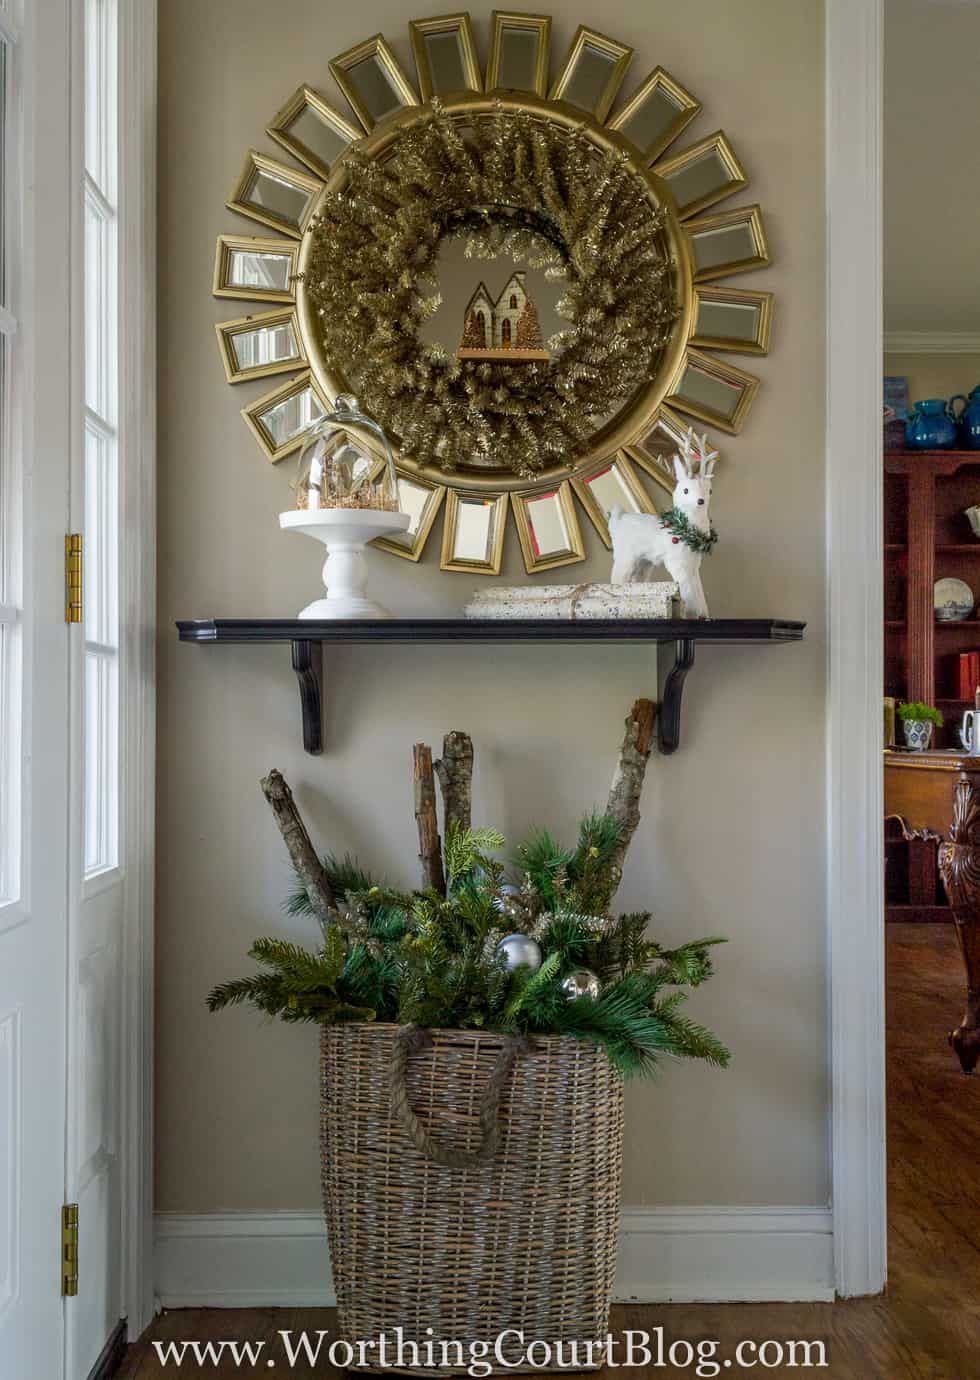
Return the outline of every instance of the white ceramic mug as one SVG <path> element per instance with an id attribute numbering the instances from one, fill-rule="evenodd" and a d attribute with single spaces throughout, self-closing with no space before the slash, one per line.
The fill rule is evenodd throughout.
<path id="1" fill-rule="evenodd" d="M 966 752 L 972 755 L 980 755 L 980 741 L 977 736 L 980 732 L 980 711 L 975 709 L 964 712 L 959 732 L 961 743 Z"/>
<path id="2" fill-rule="evenodd" d="M 964 514 L 967 518 L 974 536 L 980 538 L 980 506 L 972 506 L 964 510 Z"/>

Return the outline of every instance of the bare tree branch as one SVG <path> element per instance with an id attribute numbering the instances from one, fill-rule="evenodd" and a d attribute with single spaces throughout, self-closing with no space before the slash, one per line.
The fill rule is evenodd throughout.
<path id="1" fill-rule="evenodd" d="M 433 889 L 441 894 L 445 894 L 445 885 L 441 849 L 436 810 L 436 801 L 431 749 L 428 745 L 417 743 L 413 748 L 415 813 L 419 840 L 419 858 L 422 869 L 422 889 Z"/>
<path id="2" fill-rule="evenodd" d="M 305 825 L 294 801 L 290 787 L 277 769 L 273 769 L 260 783 L 263 793 L 271 808 L 298 877 L 304 888 L 315 913 L 322 924 L 330 923 L 335 900 L 327 875 L 314 849 Z"/>
<path id="3" fill-rule="evenodd" d="M 448 836 L 451 824 L 455 824 L 460 831 L 471 828 L 472 798 L 472 783 L 474 760 L 473 744 L 469 735 L 461 731 L 452 731 L 444 736 L 442 758 L 434 763 L 434 769 L 439 781 L 444 806 L 444 832 Z"/>
<path id="4" fill-rule="evenodd" d="M 626 731 L 610 789 L 606 812 L 621 825 L 621 838 L 611 860 L 621 874 L 629 845 L 641 817 L 639 807 L 647 765 L 654 741 L 653 735 L 658 706 L 648 699 L 638 699 L 625 722 Z"/>

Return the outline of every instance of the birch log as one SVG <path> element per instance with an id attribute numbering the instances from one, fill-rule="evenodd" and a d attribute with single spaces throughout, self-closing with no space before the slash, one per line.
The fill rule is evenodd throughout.
<path id="1" fill-rule="evenodd" d="M 462 832 L 471 828 L 472 784 L 474 757 L 473 743 L 469 735 L 461 731 L 452 731 L 444 736 L 442 758 L 435 762 L 434 769 L 438 778 L 443 799 L 444 819 L 444 833 L 448 836 L 452 823 Z"/>
<path id="2" fill-rule="evenodd" d="M 441 894 L 445 894 L 445 885 L 441 849 L 436 810 L 436 800 L 431 748 L 427 745 L 418 743 L 413 748 L 414 776 L 414 800 L 419 842 L 419 859 L 421 864 L 423 889 L 433 889 Z"/>
<path id="3" fill-rule="evenodd" d="M 639 699 L 634 704 L 625 724 L 625 735 L 610 789 L 606 812 L 620 824 L 621 832 L 620 839 L 612 858 L 613 865 L 621 873 L 628 847 L 641 817 L 639 807 L 647 765 L 652 748 L 657 705 L 648 699 Z"/>
<path id="4" fill-rule="evenodd" d="M 315 914 L 322 924 L 329 924 L 335 900 L 327 875 L 315 851 L 304 823 L 296 805 L 290 788 L 280 772 L 274 768 L 260 783 L 264 795 L 271 808 L 296 872 L 305 890 Z"/>

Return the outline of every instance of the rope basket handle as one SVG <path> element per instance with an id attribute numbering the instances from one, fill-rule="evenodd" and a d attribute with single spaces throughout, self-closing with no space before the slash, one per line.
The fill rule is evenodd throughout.
<path id="1" fill-rule="evenodd" d="M 456 1151 L 440 1145 L 423 1126 L 409 1104 L 406 1076 L 409 1058 L 412 1054 L 432 1046 L 431 1032 L 414 1025 L 399 1027 L 396 1035 L 389 1082 L 392 1110 L 415 1148 L 424 1156 L 446 1168 L 463 1169 L 475 1167 L 492 1159 L 498 1149 L 500 1137 L 498 1113 L 502 1093 L 517 1057 L 531 1049 L 531 1042 L 523 1037 L 506 1036 L 480 1100 L 479 1117 L 482 1133 L 481 1145 L 473 1152 Z"/>

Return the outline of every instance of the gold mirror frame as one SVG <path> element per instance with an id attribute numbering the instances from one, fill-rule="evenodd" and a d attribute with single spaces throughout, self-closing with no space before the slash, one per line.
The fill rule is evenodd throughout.
<path id="1" fill-rule="evenodd" d="M 580 453 L 573 464 L 542 470 L 533 483 L 520 476 L 497 470 L 489 472 L 475 468 L 448 474 L 436 465 L 395 453 L 400 468 L 429 480 L 470 491 L 477 490 L 489 493 L 536 491 L 551 488 L 580 470 L 588 470 L 642 435 L 684 361 L 693 313 L 693 270 L 687 241 L 670 194 L 653 169 L 646 167 L 639 151 L 622 136 L 610 130 L 579 109 L 526 93 L 502 91 L 490 94 L 464 94 L 442 101 L 444 111 L 460 121 L 492 115 L 498 110 L 527 113 L 533 118 L 551 120 L 568 129 L 581 128 L 597 147 L 627 154 L 634 172 L 646 183 L 652 207 L 667 205 L 666 243 L 673 262 L 680 314 L 656 372 L 621 411 L 594 434 L 587 449 Z M 308 235 L 301 244 L 297 304 L 300 326 L 313 374 L 326 396 L 334 397 L 350 389 L 343 374 L 326 358 L 316 328 L 315 309 L 301 279 L 314 247 Z M 363 159 L 384 159 L 401 135 L 426 117 L 428 106 L 407 107 L 389 117 L 357 145 Z M 320 197 L 343 186 L 347 178 L 343 160 L 335 168 Z"/>
<path id="2" fill-rule="evenodd" d="M 442 108 L 461 125 L 504 111 L 582 131 L 595 148 L 620 153 L 647 188 L 651 207 L 667 209 L 664 247 L 672 262 L 679 317 L 651 376 L 571 461 L 523 478 L 512 472 L 473 467 L 446 472 L 433 463 L 395 452 L 400 475 L 432 492 L 412 542 L 376 544 L 395 555 L 417 562 L 440 512 L 443 516 L 443 568 L 493 575 L 500 570 L 508 500 L 512 500 L 518 534 L 530 500 L 560 490 L 578 529 L 577 501 L 602 534 L 604 523 L 589 492 L 588 481 L 602 466 L 617 463 L 632 475 L 645 507 L 654 505 L 631 460 L 662 490 L 669 488 L 668 464 L 644 445 L 657 431 L 667 443 L 694 417 L 733 434 L 743 424 L 759 381 L 704 351 L 720 350 L 763 355 L 768 351 L 772 295 L 727 288 L 716 280 L 768 265 L 769 257 L 759 206 L 714 207 L 748 183 L 738 157 L 721 130 L 678 151 L 675 142 L 702 108 L 698 98 L 659 65 L 617 109 L 613 107 L 632 49 L 582 25 L 549 88 L 546 84 L 551 64 L 550 18 L 544 15 L 494 11 L 490 58 L 485 77 L 471 43 L 463 43 L 474 89 L 441 98 Z M 265 215 L 239 195 L 250 170 L 265 165 L 304 190 L 317 188 L 303 219 L 304 228 L 329 192 L 344 186 L 346 150 L 329 167 L 317 166 L 307 149 L 289 144 L 289 121 L 307 103 L 342 135 L 355 134 L 357 121 L 368 130 L 351 141 L 361 158 L 385 160 L 401 136 L 425 120 L 431 109 L 424 35 L 456 30 L 467 40 L 473 35 L 467 14 L 457 13 L 410 21 L 417 72 L 416 88 L 380 33 L 333 59 L 329 66 L 356 119 L 348 121 L 309 86 L 300 87 L 271 121 L 268 133 L 304 167 L 298 172 L 252 150 L 228 207 L 293 239 L 281 240 L 219 236 L 213 295 L 273 304 L 295 302 L 300 344 L 309 368 L 241 411 L 267 459 L 276 462 L 301 444 L 304 432 L 276 446 L 259 421 L 263 408 L 308 386 L 322 404 L 348 389 L 343 373 L 325 358 L 302 274 L 311 257 L 311 237 Z M 231 247 L 297 252 L 288 291 L 229 287 L 227 268 Z M 461 496 L 495 504 L 493 551 L 486 562 L 453 559 L 451 536 Z M 500 40 L 507 25 L 536 34 L 535 92 L 499 86 Z M 689 365 L 700 367 L 745 390 L 737 408 L 726 418 L 677 395 L 675 390 Z M 699 303 L 710 300 L 752 302 L 759 310 L 756 338 L 716 337 L 697 332 Z M 729 172 L 729 181 L 680 209 L 662 175 L 689 165 L 710 149 Z M 561 98 L 585 44 L 598 48 L 610 61 L 609 77 L 594 114 Z M 645 102 L 662 89 L 668 92 L 679 113 L 643 149 L 622 132 Z M 353 68 L 367 59 L 378 63 L 401 105 L 376 120 L 366 108 Z M 727 250 L 729 232 L 733 251 L 722 261 L 698 264 L 700 240 L 719 239 Z M 226 371 L 228 337 L 244 319 L 216 326 Z M 583 559 L 574 541 L 561 563 Z M 548 566 L 531 559 L 529 574 Z"/>

